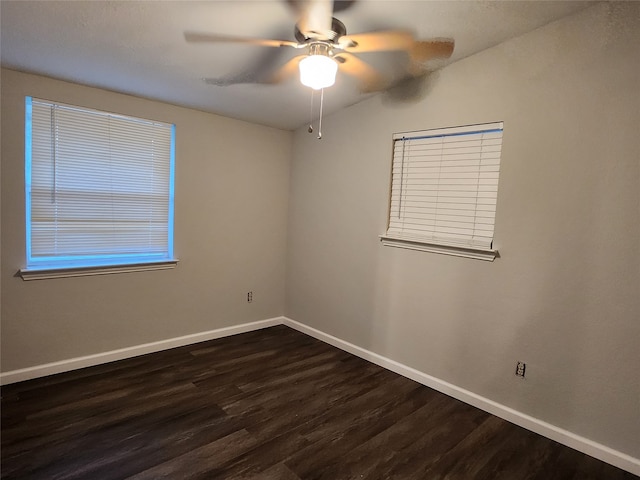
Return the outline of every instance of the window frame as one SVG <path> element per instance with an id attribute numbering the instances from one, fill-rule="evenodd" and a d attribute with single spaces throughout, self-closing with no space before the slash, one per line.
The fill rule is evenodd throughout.
<path id="1" fill-rule="evenodd" d="M 26 96 L 25 101 L 25 251 L 25 267 L 20 269 L 18 273 L 25 280 L 68 277 L 166 269 L 174 268 L 178 262 L 174 255 L 174 239 L 175 161 L 175 124 L 152 120 L 48 100 Z M 33 256 L 32 245 L 32 237 L 33 225 L 32 221 L 33 203 L 32 179 L 33 159 L 33 102 L 58 107 L 98 117 L 137 123 L 162 129 L 165 141 L 168 141 L 168 170 L 164 179 L 167 190 L 162 199 L 162 204 L 166 203 L 166 239 L 161 242 L 162 251 L 157 252 L 131 251 L 123 253 L 85 253 L 78 255 L 69 254 L 51 255 L 38 258 Z M 123 190 L 136 195 L 134 190 Z"/>
<path id="2" fill-rule="evenodd" d="M 502 146 L 504 122 L 495 122 L 398 133 L 393 135 L 394 152 L 392 156 L 386 230 L 379 237 L 383 246 L 395 247 L 441 254 L 491 261 L 500 256 L 498 250 L 494 247 L 496 210 L 493 211 L 491 237 L 491 241 L 488 247 L 483 245 L 476 244 L 472 241 L 457 241 L 453 239 L 433 238 L 438 232 L 423 236 L 414 234 L 406 235 L 391 230 L 394 207 L 392 203 L 395 197 L 402 198 L 402 186 L 399 193 L 394 190 L 394 167 L 397 161 L 396 148 L 395 143 L 400 140 L 408 140 L 425 138 L 450 137 L 496 132 L 500 131 L 500 146 L 496 176 L 496 191 L 493 199 L 497 205 L 497 185 L 499 178 L 500 164 L 502 160 Z M 481 157 L 482 153 L 478 152 L 479 169 L 482 162 Z M 476 186 L 481 185 L 479 172 Z M 476 204 L 474 211 L 474 217 L 479 210 Z M 442 159 L 437 165 L 441 168 Z M 441 186 L 438 179 L 437 189 Z M 401 222 L 404 227 L 404 217 Z M 405 162 L 403 153 L 403 167 Z M 404 176 L 400 183 L 404 183 Z M 426 226 L 427 222 L 421 225 Z M 434 225 L 437 220 L 433 220 Z"/>

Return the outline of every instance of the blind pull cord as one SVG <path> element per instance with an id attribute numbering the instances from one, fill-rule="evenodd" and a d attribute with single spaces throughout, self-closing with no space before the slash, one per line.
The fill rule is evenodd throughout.
<path id="1" fill-rule="evenodd" d="M 51 203 L 56 204 L 57 177 L 57 123 L 56 108 L 57 107 L 53 106 L 50 111 L 51 133 L 51 142 L 52 164 L 52 180 Z"/>
<path id="2" fill-rule="evenodd" d="M 407 139 L 403 135 L 402 140 L 402 149 L 401 168 L 400 183 L 400 187 L 398 205 L 398 218 L 400 219 L 402 215 L 402 197 L 403 193 L 404 175 L 405 153 L 405 148 Z"/>

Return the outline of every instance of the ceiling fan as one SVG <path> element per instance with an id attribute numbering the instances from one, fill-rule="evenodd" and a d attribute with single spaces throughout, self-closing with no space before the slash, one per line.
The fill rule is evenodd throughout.
<path id="1" fill-rule="evenodd" d="M 280 83 L 299 72 L 301 83 L 315 90 L 321 90 L 334 84 L 337 71 L 356 77 L 361 91 L 372 92 L 384 90 L 392 86 L 389 78 L 357 56 L 362 53 L 371 52 L 394 51 L 401 52 L 407 55 L 406 69 L 401 74 L 402 78 L 417 77 L 427 72 L 427 62 L 434 59 L 448 59 L 454 50 L 454 41 L 449 39 L 417 40 L 411 32 L 406 30 L 393 30 L 353 34 L 348 34 L 345 25 L 339 20 L 333 17 L 334 9 L 334 0 L 287 0 L 298 11 L 299 19 L 294 30 L 295 41 L 263 39 L 195 32 L 185 32 L 185 38 L 188 42 L 199 43 L 235 43 L 278 48 L 291 48 L 300 50 L 300 54 L 292 58 L 266 78 L 254 80 L 258 83 Z M 216 79 L 204 79 L 208 83 L 221 86 L 235 83 Z M 336 1 L 336 11 L 343 2 Z"/>

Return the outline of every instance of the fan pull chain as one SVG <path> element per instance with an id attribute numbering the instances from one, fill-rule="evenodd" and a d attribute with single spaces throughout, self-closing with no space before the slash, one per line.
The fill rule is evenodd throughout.
<path id="1" fill-rule="evenodd" d="M 323 113 L 324 93 L 324 89 L 325 88 L 321 89 L 320 104 L 319 120 L 318 131 L 318 139 L 322 139 L 322 119 Z M 314 97 L 315 90 L 311 89 L 310 117 L 308 129 L 308 133 L 313 133 L 313 125 L 312 127 L 313 119 Z"/>
<path id="2" fill-rule="evenodd" d="M 324 88 L 321 89 L 320 108 L 319 126 L 318 129 L 318 139 L 322 139 L 322 124 L 323 108 L 324 92 Z"/>
<path id="3" fill-rule="evenodd" d="M 308 133 L 313 133 L 313 128 L 312 124 L 313 118 L 314 95 L 314 91 L 315 90 L 311 89 L 311 94 L 310 111 L 309 124 L 308 129 Z"/>

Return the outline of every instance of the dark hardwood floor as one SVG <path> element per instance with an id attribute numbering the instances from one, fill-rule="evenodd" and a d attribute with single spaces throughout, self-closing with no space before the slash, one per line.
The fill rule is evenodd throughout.
<path id="1" fill-rule="evenodd" d="M 286 327 L 280 326 L 2 387 L 1 478 L 7 479 L 226 479 L 287 480 L 400 479 L 610 480 L 639 478 L 563 446 Z"/>

